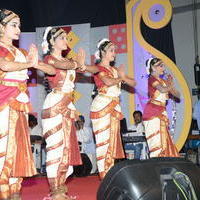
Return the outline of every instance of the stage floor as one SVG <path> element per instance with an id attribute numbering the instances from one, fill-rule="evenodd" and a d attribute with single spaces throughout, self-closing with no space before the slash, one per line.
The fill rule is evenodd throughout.
<path id="1" fill-rule="evenodd" d="M 98 176 L 87 176 L 89 177 L 74 178 L 70 178 L 68 182 L 67 182 L 69 193 L 70 196 L 74 197 L 75 200 L 96 200 L 96 195 L 98 188 L 100 184 L 100 180 L 99 180 Z M 50 198 L 48 198 L 49 189 L 47 179 L 46 177 L 33 177 L 24 180 L 22 186 L 22 200 L 50 200 Z"/>

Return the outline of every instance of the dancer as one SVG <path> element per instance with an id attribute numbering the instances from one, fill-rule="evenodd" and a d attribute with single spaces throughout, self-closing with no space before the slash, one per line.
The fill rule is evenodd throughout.
<path id="1" fill-rule="evenodd" d="M 162 79 L 161 77 L 164 73 L 165 69 L 164 64 L 161 59 L 157 58 L 150 58 L 147 63 L 147 71 L 149 75 L 148 84 L 148 88 L 149 98 L 150 98 L 144 110 L 143 115 L 143 121 L 145 128 L 145 133 L 147 140 L 150 153 L 150 157 L 178 157 L 179 154 L 174 144 L 173 144 L 171 136 L 169 132 L 168 126 L 169 124 L 166 109 L 166 101 L 168 98 L 168 94 L 170 93 L 179 99 L 180 95 L 179 92 L 175 88 L 173 82 L 173 78 L 169 75 L 167 80 Z"/>
<path id="2" fill-rule="evenodd" d="M 43 107 L 42 121 L 43 129 L 43 134 L 46 140 L 47 146 L 47 152 L 46 169 L 51 193 L 50 193 L 53 200 L 57 200 L 72 199 L 67 194 L 67 187 L 64 185 L 67 178 L 73 171 L 73 165 L 81 165 L 81 159 L 76 136 L 76 130 L 74 124 L 75 119 L 78 118 L 73 102 L 74 80 L 75 82 L 76 69 L 80 70 L 80 71 L 97 72 L 97 68 L 93 66 L 88 66 L 84 65 L 85 59 L 85 54 L 83 50 L 80 50 L 77 57 L 78 62 L 73 60 L 68 60 L 62 56 L 62 51 L 67 49 L 67 45 L 66 32 L 61 28 L 57 28 L 47 27 L 44 33 L 42 47 L 43 45 L 43 51 L 46 55 L 44 59 L 45 63 L 51 64 L 56 70 L 56 75 L 48 78 L 52 90 L 46 97 Z"/>
<path id="3" fill-rule="evenodd" d="M 119 68 L 114 67 L 114 62 L 116 57 L 115 46 L 109 39 L 103 39 L 97 44 L 98 50 L 95 55 L 98 64 L 97 65 L 100 73 L 96 73 L 94 77 L 95 83 L 98 89 L 98 94 L 94 99 L 91 106 L 91 113 L 90 115 L 96 140 L 96 144 L 97 164 L 100 178 L 103 179 L 106 174 L 109 170 L 114 164 L 114 160 L 117 159 L 124 158 L 124 153 L 121 140 L 120 131 L 120 120 L 123 118 L 119 101 L 119 97 L 121 92 L 121 83 L 127 84 L 131 86 L 135 86 L 136 84 L 134 80 L 125 75 L 124 66 L 120 66 Z"/>
<path id="4" fill-rule="evenodd" d="M 19 16 L 11 11 L 4 9 L 0 10 L 0 121 L 1 119 L 0 128 L 0 199 L 7 199 L 14 200 L 21 199 L 20 193 L 22 178 L 23 177 L 33 176 L 36 172 L 31 151 L 28 129 L 28 113 L 30 110 L 30 105 L 29 98 L 27 94 L 27 88 L 26 81 L 28 78 L 27 71 L 28 68 L 33 67 L 44 71 L 51 74 L 55 73 L 54 69 L 50 66 L 40 63 L 38 65 L 38 53 L 36 47 L 32 45 L 28 54 L 24 51 L 13 46 L 12 42 L 19 39 L 20 31 L 20 20 Z"/>

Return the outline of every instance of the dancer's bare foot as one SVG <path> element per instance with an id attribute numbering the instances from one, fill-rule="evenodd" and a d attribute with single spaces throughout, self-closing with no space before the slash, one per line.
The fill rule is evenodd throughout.
<path id="1" fill-rule="evenodd" d="M 15 193 L 11 195 L 10 200 L 21 200 L 21 194 L 19 193 Z"/>
<path id="2" fill-rule="evenodd" d="M 66 200 L 75 200 L 70 197 L 71 196 L 66 195 Z"/>
<path id="3" fill-rule="evenodd" d="M 78 198 L 76 196 L 72 196 L 64 195 L 66 196 L 65 199 L 66 200 L 75 200 Z M 43 198 L 43 200 L 50 200 L 55 200 L 55 197 L 54 199 L 53 198 L 50 194 L 49 195 Z M 58 200 L 59 198 L 59 196 L 56 197 Z"/>
<path id="4" fill-rule="evenodd" d="M 73 199 L 69 196 L 65 194 L 55 194 L 57 195 L 53 195 L 51 196 L 52 200 L 75 200 Z"/>
<path id="5" fill-rule="evenodd" d="M 69 200 L 76 200 L 78 198 L 75 196 L 71 196 L 70 195 Z"/>

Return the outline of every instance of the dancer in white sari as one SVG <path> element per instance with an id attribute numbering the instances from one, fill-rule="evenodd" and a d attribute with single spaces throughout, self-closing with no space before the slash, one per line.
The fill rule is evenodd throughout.
<path id="1" fill-rule="evenodd" d="M 148 85 L 149 100 L 144 110 L 143 115 L 143 121 L 145 128 L 145 135 L 147 139 L 150 155 L 150 157 L 178 157 L 179 155 L 178 151 L 173 143 L 171 136 L 169 132 L 169 121 L 167 116 L 166 107 L 166 101 L 169 97 L 168 94 L 170 93 L 178 98 L 180 97 L 179 92 L 174 88 L 172 76 L 168 76 L 167 80 L 162 79 L 161 77 L 164 73 L 165 68 L 163 62 L 158 58 L 154 58 L 147 61 L 147 70 L 149 74 Z"/>
<path id="2" fill-rule="evenodd" d="M 87 66 L 79 63 L 84 63 L 85 59 L 85 55 L 83 50 L 80 50 L 77 57 L 79 62 L 67 59 L 62 56 L 62 50 L 67 50 L 66 32 L 61 28 L 54 28 L 48 27 L 44 32 L 43 51 L 47 54 L 44 59 L 45 63 L 51 64 L 56 70 L 56 75 L 48 78 L 52 91 L 47 96 L 44 103 L 42 116 L 43 134 L 46 140 L 47 146 L 47 152 L 46 169 L 51 192 L 51 196 L 53 200 L 68 200 L 72 199 L 67 194 L 67 187 L 65 186 L 65 182 L 68 176 L 72 174 L 73 170 L 73 165 L 81 165 L 81 159 L 76 135 L 76 131 L 74 122 L 78 116 L 73 101 L 74 84 L 76 73 L 76 69 L 83 71 L 95 71 L 95 67 Z"/>
<path id="3" fill-rule="evenodd" d="M 98 89 L 98 95 L 94 99 L 91 106 L 91 118 L 94 132 L 96 140 L 96 144 L 97 164 L 100 178 L 103 179 L 106 174 L 109 170 L 114 164 L 115 159 L 124 158 L 124 153 L 121 140 L 120 131 L 120 121 L 123 117 L 121 110 L 119 97 L 121 93 L 121 82 L 125 83 L 131 86 L 135 86 L 135 81 L 124 74 L 124 66 L 117 68 L 112 65 L 115 60 L 116 55 L 115 50 L 115 46 L 109 39 L 103 39 L 97 44 L 98 50 L 96 53 L 96 58 L 99 62 L 97 65 L 99 71 L 94 77 L 95 83 Z"/>
<path id="4" fill-rule="evenodd" d="M 21 199 L 20 193 L 22 178 L 23 177 L 33 176 L 36 172 L 31 151 L 30 144 L 27 115 L 31 108 L 28 95 L 26 80 L 28 79 L 27 70 L 28 68 L 33 67 L 44 71 L 51 74 L 55 73 L 54 69 L 50 66 L 38 64 L 38 53 L 36 47 L 32 45 L 28 54 L 23 50 L 17 48 L 12 45 L 12 40 L 19 40 L 20 28 L 20 19 L 16 14 L 8 10 L 4 9 L 0 11 L 0 84 L 0 159 L 0 200 L 16 200 Z"/>

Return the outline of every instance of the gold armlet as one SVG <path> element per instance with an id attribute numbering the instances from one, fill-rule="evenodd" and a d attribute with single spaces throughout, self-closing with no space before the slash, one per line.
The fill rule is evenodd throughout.
<path id="1" fill-rule="evenodd" d="M 75 61 L 73 61 L 74 67 L 71 69 L 76 70 L 78 66 L 78 63 Z"/>

